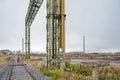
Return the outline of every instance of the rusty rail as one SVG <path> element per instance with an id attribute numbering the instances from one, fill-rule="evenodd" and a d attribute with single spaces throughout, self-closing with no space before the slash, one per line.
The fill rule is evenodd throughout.
<path id="1" fill-rule="evenodd" d="M 25 65 L 23 65 L 23 66 L 27 72 L 28 74 L 29 72 L 29 75 L 34 79 L 32 80 L 37 80 L 35 76 L 29 71 Z"/>
<path id="2" fill-rule="evenodd" d="M 6 80 L 10 80 L 10 78 L 12 74 L 13 66 L 11 64 L 9 67 L 9 70 L 7 74 Z"/>
<path id="3" fill-rule="evenodd" d="M 11 64 L 10 66 L 9 64 L 9 69 L 7 75 L 6 80 L 11 80 L 11 77 L 14 65 L 15 66 L 23 66 L 26 71 L 31 77 L 33 80 L 37 80 L 35 76 L 31 73 L 25 65 L 27 64 Z"/>

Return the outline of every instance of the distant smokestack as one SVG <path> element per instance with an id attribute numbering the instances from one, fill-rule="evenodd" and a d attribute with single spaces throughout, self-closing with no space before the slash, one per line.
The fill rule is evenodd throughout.
<path id="1" fill-rule="evenodd" d="M 85 53 L 85 36 L 83 36 L 83 53 Z"/>

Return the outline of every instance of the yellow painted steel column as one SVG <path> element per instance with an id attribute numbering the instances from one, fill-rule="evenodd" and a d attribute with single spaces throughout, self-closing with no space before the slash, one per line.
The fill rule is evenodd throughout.
<path id="1" fill-rule="evenodd" d="M 60 48 L 62 49 L 62 53 L 65 53 L 65 6 L 64 8 L 65 4 L 65 1 L 64 0 L 60 0 L 60 18 L 61 16 L 60 25 Z"/>

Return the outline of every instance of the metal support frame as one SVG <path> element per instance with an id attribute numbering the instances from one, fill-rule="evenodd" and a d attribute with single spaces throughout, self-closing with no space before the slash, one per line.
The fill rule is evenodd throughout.
<path id="1" fill-rule="evenodd" d="M 54 60 L 55 66 L 61 67 L 60 66 L 60 0 L 53 0 L 53 22 L 54 20 L 53 25 L 53 45 L 54 45 L 53 49 L 54 53 L 53 51 L 54 55 Z"/>
<path id="2" fill-rule="evenodd" d="M 50 67 L 52 65 L 56 65 L 54 66 L 60 67 L 60 0 L 47 0 L 47 66 Z"/>
<path id="3" fill-rule="evenodd" d="M 29 59 L 30 57 L 30 26 L 28 26 L 28 54 L 27 55 Z"/>
<path id="4" fill-rule="evenodd" d="M 30 58 L 30 26 L 26 26 L 25 29 L 25 52 L 28 58 Z"/>
<path id="5" fill-rule="evenodd" d="M 62 48 L 62 52 L 65 52 L 65 36 L 64 31 L 65 33 L 64 26 L 64 16 L 65 18 L 64 11 L 64 0 L 60 1 L 62 0 L 47 0 L 47 17 L 46 15 L 47 21 L 47 26 L 46 24 L 47 32 L 47 43 L 46 47 L 47 51 L 46 49 L 47 53 L 47 66 L 50 67 L 52 66 L 50 65 L 53 65 L 59 67 L 60 67 L 60 48 Z M 26 17 L 25 22 L 26 26 L 25 24 L 25 45 L 26 43 L 25 50 L 26 54 L 29 54 L 30 56 L 30 27 L 40 7 L 43 1 L 44 0 L 30 0 L 30 1 Z M 61 43 L 61 47 L 60 45 Z"/>
<path id="6" fill-rule="evenodd" d="M 46 19 L 47 17 L 47 23 L 46 27 L 47 31 L 47 43 L 46 47 L 47 53 L 47 65 L 48 67 L 52 65 L 51 63 L 52 59 L 52 28 L 53 24 L 52 23 L 53 19 L 53 15 L 51 14 L 53 14 L 52 10 L 52 6 L 51 3 L 52 5 L 52 0 L 47 0 L 47 14 Z"/>
<path id="7" fill-rule="evenodd" d="M 63 56 L 65 52 L 65 16 L 66 18 L 65 11 L 65 1 L 64 0 L 60 0 L 60 47 L 62 50 Z"/>
<path id="8" fill-rule="evenodd" d="M 25 20 L 25 52 L 29 59 L 30 57 L 30 51 L 31 53 L 30 48 L 30 31 L 31 25 L 40 7 L 43 1 L 44 0 L 30 0 L 29 6 L 28 9 Z"/>
<path id="9" fill-rule="evenodd" d="M 24 38 L 22 38 L 22 54 L 24 54 Z"/>
<path id="10" fill-rule="evenodd" d="M 27 36 L 28 32 L 28 29 L 26 24 L 25 27 L 25 52 L 27 56 L 28 52 L 28 34 Z"/>

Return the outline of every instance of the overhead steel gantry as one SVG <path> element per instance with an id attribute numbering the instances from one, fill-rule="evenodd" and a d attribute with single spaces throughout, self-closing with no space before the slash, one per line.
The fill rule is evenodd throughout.
<path id="1" fill-rule="evenodd" d="M 46 27 L 47 29 L 47 43 L 46 47 L 47 57 L 47 66 L 49 67 L 53 65 L 55 66 L 59 66 L 60 68 L 60 48 L 62 51 L 62 53 L 65 53 L 65 27 L 64 29 L 65 25 L 65 21 L 64 6 L 64 0 L 47 0 L 47 17 L 46 15 L 47 21 Z M 35 16 L 37 13 L 43 1 L 44 0 L 30 0 L 30 4 L 29 5 L 28 10 L 25 21 L 26 26 L 25 30 L 26 28 L 25 33 L 26 33 L 25 37 L 26 41 L 25 42 L 26 46 L 24 47 L 26 47 L 25 51 L 26 49 L 26 54 L 29 55 L 30 55 L 30 27 L 35 17 Z"/>
<path id="2" fill-rule="evenodd" d="M 43 1 L 44 0 L 30 0 L 30 1 L 27 13 L 25 20 L 25 52 L 28 57 L 29 59 L 30 57 L 30 28 L 33 21 L 41 5 Z"/>

